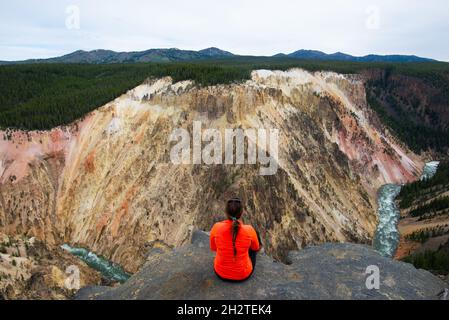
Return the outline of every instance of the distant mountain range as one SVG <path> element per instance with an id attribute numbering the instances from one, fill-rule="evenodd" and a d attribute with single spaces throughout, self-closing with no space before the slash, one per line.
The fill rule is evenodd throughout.
<path id="1" fill-rule="evenodd" d="M 319 51 L 311 50 L 300 50 L 287 55 L 283 54 L 276 55 L 277 57 L 281 56 L 294 57 L 292 58 L 315 60 L 343 61 L 366 62 L 424 62 L 437 61 L 432 59 L 424 58 L 413 55 L 373 55 L 375 54 L 367 55 L 362 57 L 358 57 L 343 53 L 339 52 L 331 54 L 327 54 L 323 52 Z"/>
<path id="2" fill-rule="evenodd" d="M 21 61 L 0 61 L 0 64 L 48 63 L 90 63 L 94 64 L 115 63 L 152 62 L 165 62 L 188 61 L 237 57 L 240 56 L 214 47 L 211 47 L 200 51 L 182 50 L 174 48 L 168 49 L 150 49 L 145 51 L 135 52 L 117 52 L 109 50 L 101 50 L 85 51 L 81 50 L 59 57 L 44 59 L 33 59 Z M 362 62 L 428 62 L 436 60 L 410 55 L 370 55 L 358 57 L 339 52 L 331 54 L 313 50 L 301 50 L 288 54 L 280 53 L 272 57 L 286 57 L 307 60 L 345 61 Z"/>

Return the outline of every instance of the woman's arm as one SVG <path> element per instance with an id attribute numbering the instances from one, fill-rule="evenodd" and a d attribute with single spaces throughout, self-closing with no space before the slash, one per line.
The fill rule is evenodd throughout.
<path id="1" fill-rule="evenodd" d="M 253 251 L 259 251 L 260 249 L 260 245 L 259 238 L 257 233 L 253 227 L 251 227 L 251 245 L 250 249 Z"/>
<path id="2" fill-rule="evenodd" d="M 210 233 L 210 249 L 213 251 L 217 251 L 216 243 L 215 242 L 215 238 L 216 230 L 215 225 L 214 225 Z"/>

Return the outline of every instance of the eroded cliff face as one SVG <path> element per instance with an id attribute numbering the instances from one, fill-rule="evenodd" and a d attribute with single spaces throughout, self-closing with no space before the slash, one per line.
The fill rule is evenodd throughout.
<path id="1" fill-rule="evenodd" d="M 45 243 L 33 237 L 28 239 L 22 235 L 7 236 L 0 231 L 0 300 L 20 299 L 21 300 L 39 299 L 52 300 L 67 299 L 73 297 L 77 286 L 83 287 L 89 285 L 99 285 L 105 282 L 97 271 L 92 269 L 79 259 L 58 247 L 47 246 Z M 70 277 L 75 269 L 70 268 L 78 268 L 79 272 L 79 282 Z"/>
<path id="2" fill-rule="evenodd" d="M 254 225 L 260 232 L 267 252 L 277 258 L 283 259 L 289 250 L 328 241 L 370 242 L 376 227 L 376 190 L 384 183 L 403 183 L 416 179 L 424 163 L 384 130 L 366 103 L 364 86 L 361 78 L 330 73 L 311 73 L 297 69 L 286 72 L 254 71 L 251 80 L 243 84 L 198 88 L 189 82 L 173 83 L 170 78 L 149 81 L 93 112 L 71 126 L 58 128 L 48 132 L 3 132 L 4 139 L 0 142 L 0 231 L 35 236 L 53 245 L 64 243 L 87 247 L 121 264 L 129 271 L 136 271 L 145 258 L 145 253 L 152 244 L 161 241 L 171 246 L 178 246 L 189 240 L 193 228 L 210 229 L 213 223 L 223 218 L 223 203 L 229 197 L 235 195 L 242 197 L 247 205 L 244 221 Z M 192 123 L 200 120 L 204 129 L 247 128 L 274 128 L 279 130 L 279 169 L 274 176 L 260 176 L 258 165 L 175 165 L 171 163 L 169 136 L 175 128 L 184 128 L 192 132 Z"/>

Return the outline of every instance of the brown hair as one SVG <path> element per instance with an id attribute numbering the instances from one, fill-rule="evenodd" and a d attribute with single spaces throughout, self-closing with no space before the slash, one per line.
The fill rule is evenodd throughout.
<path id="1" fill-rule="evenodd" d="M 242 214 L 243 210 L 242 203 L 240 199 L 238 198 L 233 198 L 229 200 L 228 201 L 226 205 L 226 214 L 228 215 L 229 219 L 233 221 L 231 231 L 232 229 L 232 237 L 234 253 L 235 257 L 237 253 L 235 242 L 236 242 L 236 238 L 240 227 L 240 223 L 239 220 Z"/>

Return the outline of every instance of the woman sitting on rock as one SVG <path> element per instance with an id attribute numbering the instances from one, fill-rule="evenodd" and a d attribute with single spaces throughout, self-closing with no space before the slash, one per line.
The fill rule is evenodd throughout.
<path id="1" fill-rule="evenodd" d="M 216 256 L 214 262 L 214 270 L 218 277 L 224 281 L 239 282 L 247 280 L 252 274 L 255 268 L 257 252 L 260 250 L 260 246 L 257 233 L 253 227 L 249 225 L 245 225 L 240 221 L 243 211 L 242 201 L 238 198 L 231 198 L 226 205 L 226 211 L 227 219 L 214 225 L 210 234 L 210 244 L 211 250 L 216 251 Z"/>

